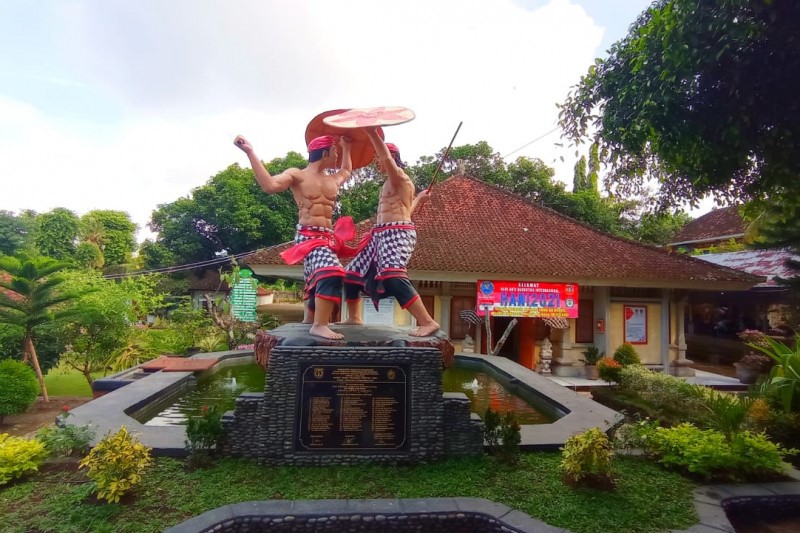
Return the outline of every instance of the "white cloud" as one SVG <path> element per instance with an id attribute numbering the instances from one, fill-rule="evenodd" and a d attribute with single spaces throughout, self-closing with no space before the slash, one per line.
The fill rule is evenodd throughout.
<path id="1" fill-rule="evenodd" d="M 412 0 L 394 4 L 364 0 L 287 2 L 271 1 L 151 1 L 131 3 L 80 1 L 54 4 L 59 25 L 53 28 L 65 65 L 57 78 L 89 88 L 119 105 L 125 118 L 109 123 L 90 115 L 80 122 L 52 118 L 25 101 L 0 97 L 0 121 L 11 126 L 0 129 L 0 173 L 4 182 L 0 208 L 45 210 L 59 205 L 81 212 L 98 208 L 126 210 L 143 226 L 157 204 L 177 199 L 232 162 L 247 163 L 231 142 L 236 133 L 246 134 L 264 160 L 304 149 L 303 135 L 307 121 L 323 110 L 347 106 L 404 105 L 418 113 L 416 121 L 386 130 L 386 137 L 399 145 L 406 161 L 433 154 L 448 143 L 459 121 L 465 122 L 456 144 L 486 141 L 504 155 L 556 126 L 558 103 L 593 61 L 603 31 L 578 7 L 567 0 L 553 0 L 537 10 L 526 10 L 510 0 L 442 0 L 435 2 Z M 573 151 L 556 151 L 557 132 L 513 155 L 538 157 L 557 167 L 561 179 L 572 180 Z M 566 153 L 563 165 L 556 157 Z"/>

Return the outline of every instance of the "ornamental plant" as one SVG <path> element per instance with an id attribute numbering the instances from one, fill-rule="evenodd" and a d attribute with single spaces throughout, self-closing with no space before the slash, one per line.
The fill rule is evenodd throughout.
<path id="1" fill-rule="evenodd" d="M 622 369 L 622 365 L 613 359 L 606 357 L 599 359 L 597 364 L 598 372 L 601 379 L 608 382 L 619 383 L 620 379 L 620 372 Z"/>
<path id="2" fill-rule="evenodd" d="M 0 434 L 0 486 L 12 480 L 38 471 L 38 467 L 46 457 L 46 452 L 43 444 L 35 440 L 30 440 L 11 436 L 7 434 Z"/>
<path id="3" fill-rule="evenodd" d="M 649 423 L 639 425 L 636 429 L 638 433 L 638 441 L 644 448 L 646 452 L 664 466 L 690 473 L 704 481 L 745 481 L 767 479 L 780 475 L 786 466 L 782 459 L 797 453 L 797 450 L 784 448 L 769 441 L 764 434 L 756 434 L 746 431 L 736 434 L 729 442 L 722 432 L 714 430 L 704 430 L 687 423 L 670 428 L 665 428 Z"/>
<path id="4" fill-rule="evenodd" d="M 26 364 L 10 359 L 0 361 L 0 423 L 2 423 L 5 416 L 18 414 L 26 411 L 29 406 L 33 404 L 36 399 L 37 393 L 36 377 L 34 371 Z"/>
<path id="5" fill-rule="evenodd" d="M 776 391 L 785 412 L 797 411 L 800 395 L 800 334 L 798 334 L 792 347 L 766 336 L 764 338 L 769 347 L 753 343 L 747 344 L 773 359 L 776 363 L 770 373 L 770 387 Z"/>
<path id="6" fill-rule="evenodd" d="M 600 352 L 600 350 L 595 346 L 589 346 L 586 350 L 582 352 L 584 359 L 580 360 L 587 365 L 596 365 L 600 359 L 604 356 L 604 352 Z"/>
<path id="7" fill-rule="evenodd" d="M 223 435 L 224 431 L 221 420 L 221 415 L 216 406 L 211 406 L 203 405 L 201 408 L 201 415 L 190 417 L 187 422 L 186 431 L 186 439 L 185 444 L 189 454 L 190 462 L 197 466 L 201 466 L 207 464 L 210 460 L 211 454 Z"/>
<path id="8" fill-rule="evenodd" d="M 628 343 L 624 343 L 616 349 L 613 355 L 613 359 L 623 366 L 636 365 L 641 365 L 640 357 L 634 347 Z"/>
<path id="9" fill-rule="evenodd" d="M 87 475 L 95 484 L 98 499 L 104 499 L 108 502 L 119 502 L 122 496 L 141 481 L 143 472 L 151 464 L 150 449 L 140 442 L 128 432 L 126 427 L 122 426 L 118 432 L 113 435 L 109 432 L 91 451 L 80 463 L 80 468 L 88 468 Z"/>
<path id="10" fill-rule="evenodd" d="M 516 464 L 519 458 L 520 451 L 519 446 L 521 442 L 521 428 L 513 412 L 508 412 L 502 415 L 488 407 L 484 417 L 484 439 L 488 447 L 490 454 L 496 457 L 499 462 L 510 465 Z"/>
<path id="11" fill-rule="evenodd" d="M 595 486 L 607 486 L 613 483 L 612 476 L 612 461 L 614 456 L 613 447 L 607 435 L 599 429 L 595 427 L 580 434 L 574 435 L 568 439 L 562 449 L 562 460 L 560 465 L 568 482 L 580 485 L 585 483 Z"/>
<path id="12" fill-rule="evenodd" d="M 67 405 L 62 407 L 62 412 L 59 416 L 56 425 L 42 428 L 37 432 L 36 439 L 42 443 L 50 456 L 69 456 L 75 454 L 85 454 L 89 449 L 89 445 L 95 434 L 95 432 L 90 425 L 83 425 L 79 426 L 72 424 L 68 424 L 66 421 L 71 414 Z"/>
<path id="13" fill-rule="evenodd" d="M 760 374 L 767 374 L 775 364 L 775 361 L 765 355 L 749 352 L 741 358 L 737 363 L 741 366 L 753 370 Z"/>

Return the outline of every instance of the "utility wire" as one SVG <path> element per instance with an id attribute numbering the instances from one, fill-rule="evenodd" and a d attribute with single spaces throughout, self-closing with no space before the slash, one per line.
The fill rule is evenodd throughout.
<path id="1" fill-rule="evenodd" d="M 510 152 L 501 157 L 505 158 L 525 148 L 538 141 L 551 134 L 559 129 L 559 127 L 556 127 L 529 142 Z"/>
<path id="2" fill-rule="evenodd" d="M 127 273 L 111 274 L 102 276 L 107 279 L 118 279 L 135 276 L 154 274 L 166 274 L 183 271 L 192 270 L 229 262 L 233 259 L 237 259 L 249 255 L 259 250 L 253 250 L 236 254 L 198 262 L 159 268 L 155 269 L 145 270 Z"/>

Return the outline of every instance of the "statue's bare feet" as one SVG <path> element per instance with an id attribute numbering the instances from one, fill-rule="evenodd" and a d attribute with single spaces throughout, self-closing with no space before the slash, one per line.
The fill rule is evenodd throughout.
<path id="1" fill-rule="evenodd" d="M 324 338 L 333 339 L 340 339 L 345 338 L 343 334 L 335 332 L 326 325 L 314 325 L 308 330 L 311 335 L 319 336 Z"/>
<path id="2" fill-rule="evenodd" d="M 437 322 L 433 321 L 429 323 L 419 326 L 409 333 L 410 336 L 421 337 L 431 336 L 435 333 L 440 329 L 440 325 Z"/>
<path id="3" fill-rule="evenodd" d="M 313 319 L 304 319 L 302 322 L 302 324 L 313 324 Z"/>
<path id="4" fill-rule="evenodd" d="M 350 317 L 346 319 L 346 320 L 338 322 L 337 324 L 342 325 L 363 325 L 364 323 L 362 319 L 357 318 L 353 317 Z"/>

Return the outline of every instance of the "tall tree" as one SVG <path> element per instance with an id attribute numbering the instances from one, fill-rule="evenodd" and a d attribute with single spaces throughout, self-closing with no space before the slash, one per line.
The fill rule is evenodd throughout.
<path id="1" fill-rule="evenodd" d="M 287 191 L 277 194 L 265 194 L 258 186 L 250 169 L 242 169 L 238 164 L 234 164 L 211 178 L 206 184 L 193 190 L 190 197 L 181 198 L 169 204 L 162 204 L 153 212 L 149 226 L 158 236 L 155 243 L 163 246 L 176 261 L 183 263 L 215 258 L 219 252 L 238 253 L 284 242 L 292 237 L 297 219 L 297 209 L 291 192 Z M 285 157 L 272 160 L 265 166 L 273 175 L 291 167 L 302 168 L 308 163 L 299 153 L 291 152 Z M 168 258 L 168 254 L 159 252 L 160 259 Z"/>
<path id="2" fill-rule="evenodd" d="M 35 257 L 24 255 L 0 257 L 0 324 L 5 324 L 23 333 L 23 346 L 24 360 L 32 365 L 36 373 L 44 401 L 49 401 L 36 349 L 36 339 L 39 328 L 49 322 L 69 316 L 72 312 L 64 305 L 76 299 L 77 294 L 63 291 L 62 285 L 66 279 L 64 273 L 71 264 L 46 257 Z"/>
<path id="3" fill-rule="evenodd" d="M 587 161 L 585 156 L 581 156 L 579 160 L 576 163 L 574 168 L 573 185 L 573 192 L 577 192 L 582 190 L 586 190 L 590 188 L 589 181 L 587 174 Z"/>
<path id="4" fill-rule="evenodd" d="M 104 265 L 111 266 L 123 264 L 129 261 L 136 247 L 135 233 L 138 227 L 132 221 L 129 214 L 123 211 L 107 210 L 91 210 L 81 218 L 81 240 L 96 245 L 102 252 Z"/>
<path id="5" fill-rule="evenodd" d="M 32 216 L 26 216 L 24 213 L 18 216 L 9 211 L 0 210 L 0 254 L 9 255 L 13 255 L 18 251 L 26 247 L 32 228 Z"/>
<path id="6" fill-rule="evenodd" d="M 651 178 L 658 179 L 661 203 L 677 205 L 684 201 L 695 202 L 708 192 L 726 199 L 769 196 L 773 200 L 800 197 L 800 70 L 800 2 L 789 0 L 658 0 L 633 23 L 626 37 L 612 46 L 606 59 L 598 59 L 561 106 L 560 121 L 566 135 L 578 142 L 588 138 L 599 143 L 600 159 L 610 166 L 609 186 L 621 195 L 640 192 Z"/>
<path id="7" fill-rule="evenodd" d="M 37 215 L 34 222 L 33 241 L 38 253 L 44 256 L 59 260 L 70 260 L 74 257 L 80 228 L 80 219 L 71 211 L 64 208 L 56 208 L 48 212 Z"/>

